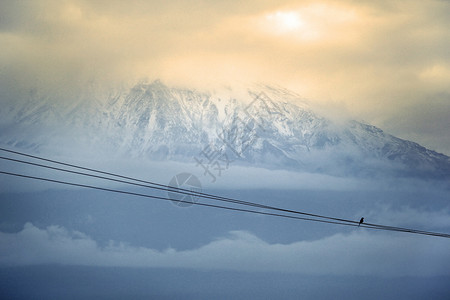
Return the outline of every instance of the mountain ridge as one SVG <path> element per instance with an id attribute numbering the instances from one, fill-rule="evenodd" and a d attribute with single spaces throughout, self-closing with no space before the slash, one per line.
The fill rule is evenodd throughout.
<path id="1" fill-rule="evenodd" d="M 160 80 L 152 83 L 140 83 L 128 90 L 109 94 L 100 99 L 96 96 L 83 102 L 66 104 L 62 101 L 53 101 L 48 97 L 32 97 L 23 103 L 3 110 L 1 126 L 1 138 L 4 145 L 44 152 L 64 145 L 68 148 L 91 148 L 109 155 L 163 161 L 208 161 L 208 153 L 225 162 L 231 161 L 243 165 L 331 174 L 341 176 L 369 176 L 387 174 L 395 176 L 445 178 L 450 178 L 450 158 L 413 142 L 395 137 L 374 126 L 351 120 L 339 124 L 317 112 L 296 94 L 285 89 L 262 85 L 250 88 L 236 97 L 231 93 L 207 93 L 194 90 L 167 87 Z"/>

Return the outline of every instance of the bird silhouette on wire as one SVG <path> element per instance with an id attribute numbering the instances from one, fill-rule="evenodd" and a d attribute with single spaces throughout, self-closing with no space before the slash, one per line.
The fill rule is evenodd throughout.
<path id="1" fill-rule="evenodd" d="M 364 223 L 364 217 L 362 217 L 359 222 L 358 227 L 363 223 Z"/>

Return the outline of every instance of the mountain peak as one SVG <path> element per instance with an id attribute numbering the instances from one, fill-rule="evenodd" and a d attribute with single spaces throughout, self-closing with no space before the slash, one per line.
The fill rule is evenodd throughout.
<path id="1" fill-rule="evenodd" d="M 171 88 L 157 80 L 151 83 L 139 83 L 127 92 L 112 96 L 108 95 L 106 101 L 98 101 L 89 106 L 78 106 L 68 111 L 44 105 L 17 107 L 14 112 L 21 115 L 19 121 L 33 118 L 33 122 L 26 122 L 3 124 L 1 136 L 4 144 L 15 147 L 31 147 L 35 149 L 58 149 L 62 139 L 68 145 L 76 143 L 73 148 L 113 149 L 114 153 L 128 157 L 155 160 L 169 160 L 190 162 L 207 149 L 213 149 L 217 155 L 226 155 L 238 164 L 272 168 L 325 173 L 334 175 L 371 176 L 378 174 L 446 178 L 450 177 L 450 158 L 425 148 L 415 143 L 399 139 L 386 133 L 374 126 L 355 121 L 346 121 L 339 124 L 315 110 L 312 105 L 295 93 L 283 88 L 258 84 L 244 90 L 225 89 L 208 93 L 201 93 L 195 90 Z M 49 114 L 59 117 L 50 119 Z"/>

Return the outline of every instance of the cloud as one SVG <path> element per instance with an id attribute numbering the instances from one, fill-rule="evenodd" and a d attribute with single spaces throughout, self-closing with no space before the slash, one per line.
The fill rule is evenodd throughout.
<path id="1" fill-rule="evenodd" d="M 338 234 L 315 241 L 304 241 L 287 244 L 269 244 L 249 232 L 241 231 L 231 231 L 228 236 L 217 239 L 197 249 L 178 251 L 174 249 L 159 251 L 149 248 L 139 247 L 111 241 L 107 246 L 100 247 L 97 242 L 85 234 L 75 231 L 69 231 L 63 227 L 53 226 L 41 229 L 28 222 L 19 233 L 0 233 L 0 243 L 2 250 L 1 265 L 24 265 L 49 264 L 136 267 L 158 267 L 250 271 L 274 271 L 321 275 L 370 275 L 386 277 L 397 276 L 426 276 L 449 275 L 450 262 L 448 241 L 443 239 L 368 232 L 364 230 L 354 231 L 349 234 Z"/>
<path id="2" fill-rule="evenodd" d="M 269 82 L 292 88 L 306 97 L 322 103 L 337 103 L 361 118 L 382 127 L 386 124 L 397 134 L 411 137 L 409 128 L 395 126 L 391 119 L 405 119 L 414 124 L 414 116 L 408 115 L 408 107 L 430 106 L 430 118 L 440 117 L 441 108 L 427 100 L 435 94 L 450 93 L 449 87 L 450 3 L 443 1 L 336 1 L 332 0 L 314 1 L 97 1 L 74 0 L 62 1 L 48 0 L 36 2 L 11 1 L 0 3 L 0 42 L 3 46 L 0 52 L 0 99 L 27 97 L 25 91 L 36 88 L 58 94 L 60 99 L 75 97 L 92 82 L 107 87 L 135 83 L 138 78 L 162 79 L 169 84 L 206 88 L 236 80 Z M 431 125 L 423 123 L 432 133 L 417 133 L 416 140 L 448 154 L 450 150 L 441 133 L 447 124 L 441 117 Z M 293 20 L 295 26 L 280 26 Z M 447 100 L 444 109 L 448 115 L 450 109 Z"/>
<path id="3" fill-rule="evenodd" d="M 444 153 L 449 154 L 447 149 L 450 149 L 450 139 L 443 138 L 437 139 L 436 136 L 446 137 L 448 131 L 447 128 L 450 128 L 450 120 L 449 116 L 450 110 L 450 93 L 441 93 L 434 95 L 429 95 L 426 102 L 414 104 L 404 108 L 404 112 L 409 118 L 399 118 L 395 116 L 386 116 L 384 119 L 385 129 L 395 135 L 408 140 L 419 141 L 431 148 Z"/>
<path id="4" fill-rule="evenodd" d="M 378 208 L 359 213 L 359 215 L 365 215 L 367 220 L 376 220 L 375 223 L 382 224 L 397 224 L 400 226 L 410 228 L 418 228 L 423 227 L 425 223 L 427 227 L 435 229 L 439 231 L 445 231 L 445 228 L 450 228 L 450 207 L 443 208 L 438 211 L 432 211 L 420 210 L 407 206 L 403 206 L 400 208 L 394 208 L 393 205 L 380 205 Z"/>

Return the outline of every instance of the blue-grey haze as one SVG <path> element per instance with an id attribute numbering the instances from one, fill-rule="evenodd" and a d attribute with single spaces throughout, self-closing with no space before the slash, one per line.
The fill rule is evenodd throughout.
<path id="1" fill-rule="evenodd" d="M 194 206 L 181 208 L 168 201 L 77 188 L 0 175 L 0 297 L 15 299 L 38 298 L 102 298 L 235 299 L 262 298 L 350 299 L 447 299 L 449 294 L 450 244 L 448 239 L 311 222 Z M 367 222 L 450 233 L 449 177 L 450 158 L 409 141 L 399 139 L 375 127 L 356 121 L 326 119 L 305 102 L 289 103 L 295 95 L 285 90 L 262 87 L 262 93 L 248 92 L 247 104 L 257 95 L 265 98 L 250 109 L 233 98 L 222 99 L 210 94 L 170 88 L 157 81 L 152 84 L 141 84 L 128 91 L 73 103 L 51 101 L 43 96 L 4 106 L 1 123 L 0 143 L 3 147 L 166 184 L 178 173 L 187 172 L 199 177 L 205 192 L 275 206 L 358 221 L 363 216 Z M 1 170 L 157 195 L 167 197 L 166 193 L 97 180 L 0 160 Z M 215 179 L 202 166 L 210 154 L 223 158 L 227 154 L 231 159 L 221 171 L 211 162 L 208 171 L 214 171 Z M 229 135 L 237 135 L 232 144 L 221 142 L 222 128 Z"/>

